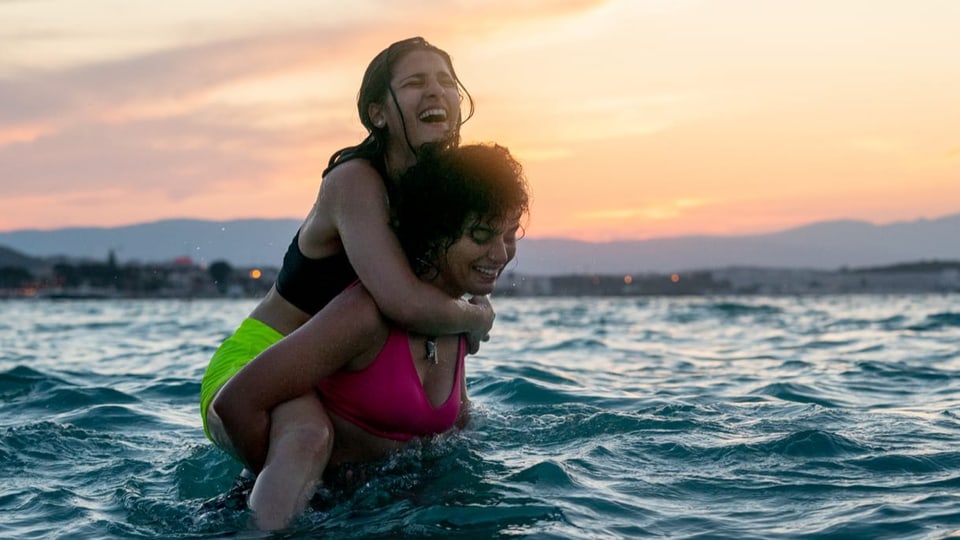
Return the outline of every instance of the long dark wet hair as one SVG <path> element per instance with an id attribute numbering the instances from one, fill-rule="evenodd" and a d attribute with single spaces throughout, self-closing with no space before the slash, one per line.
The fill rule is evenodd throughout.
<path id="1" fill-rule="evenodd" d="M 404 173 L 394 187 L 391 199 L 391 225 L 415 273 L 420 276 L 433 276 L 438 270 L 436 262 L 464 233 L 472 231 L 486 219 L 497 221 L 528 215 L 530 194 L 522 166 L 505 147 L 493 144 L 468 144 L 457 147 L 441 147 L 437 145 L 425 145 L 417 162 Z"/>
<path id="2" fill-rule="evenodd" d="M 382 171 L 384 154 L 386 146 L 387 127 L 376 127 L 369 114 L 369 105 L 376 103 L 385 103 L 388 98 L 393 99 L 395 105 L 399 108 L 390 83 L 393 76 L 393 68 L 395 63 L 413 51 L 427 51 L 440 55 L 445 62 L 455 82 L 462 101 L 465 95 L 469 110 L 465 117 L 460 113 L 458 124 L 448 140 L 443 143 L 444 146 L 458 146 L 460 141 L 460 127 L 474 114 L 474 101 L 457 76 L 451 58 L 447 52 L 431 44 L 421 37 L 412 37 L 394 43 L 379 53 L 369 64 L 364 74 L 358 95 L 357 106 L 361 124 L 368 130 L 368 135 L 360 144 L 343 148 L 332 155 L 322 176 L 326 176 L 335 166 L 352 159 L 367 159 Z M 412 149 L 416 155 L 419 149 Z"/>

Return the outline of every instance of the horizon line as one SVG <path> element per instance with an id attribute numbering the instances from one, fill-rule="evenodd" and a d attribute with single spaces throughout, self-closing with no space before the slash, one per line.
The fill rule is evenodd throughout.
<path id="1" fill-rule="evenodd" d="M 729 238 L 771 235 L 823 224 L 848 223 L 864 224 L 876 227 L 960 218 L 960 210 L 935 217 L 919 217 L 912 219 L 881 222 L 852 218 L 840 218 L 806 222 L 803 224 L 760 232 L 730 233 L 726 234 L 710 233 L 697 233 L 668 236 L 644 237 L 628 237 L 603 240 L 586 240 L 577 238 L 553 235 L 524 236 L 525 239 L 540 240 L 550 240 L 599 244 L 664 240 L 683 238 Z M 146 221 L 116 225 L 68 225 L 48 229 L 38 228 L 26 228 L 6 230 L 0 230 L 0 235 L 23 233 L 48 233 L 72 230 L 100 230 L 121 229 L 179 221 L 218 224 L 245 221 L 291 221 L 302 222 L 304 218 L 296 217 L 241 217 L 225 219 L 211 219 L 199 217 L 171 217 Z"/>

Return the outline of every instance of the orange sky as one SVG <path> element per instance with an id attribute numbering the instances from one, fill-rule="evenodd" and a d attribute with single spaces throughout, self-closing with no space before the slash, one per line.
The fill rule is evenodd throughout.
<path id="1" fill-rule="evenodd" d="M 355 114 L 355 95 L 367 61 L 391 41 L 419 34 L 450 52 L 478 110 L 463 130 L 464 140 L 505 143 L 524 162 L 535 195 L 529 237 L 563 236 L 594 240 L 774 231 L 818 220 L 856 218 L 880 224 L 960 213 L 960 1 L 808 0 L 799 3 L 761 0 L 562 0 L 355 2 L 305 0 L 136 3 L 119 0 L 0 2 L 0 226 L 0 230 L 129 224 L 167 218 L 302 217 L 312 203 L 324 164 L 332 151 L 358 141 L 363 135 Z"/>

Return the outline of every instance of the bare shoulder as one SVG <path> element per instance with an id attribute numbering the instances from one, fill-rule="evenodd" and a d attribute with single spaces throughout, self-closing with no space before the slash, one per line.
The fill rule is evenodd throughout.
<path id="1" fill-rule="evenodd" d="M 337 166 L 329 172 L 323 180 L 320 193 L 321 200 L 325 197 L 335 199 L 357 192 L 364 193 L 371 191 L 384 192 L 383 180 L 380 174 L 369 161 L 362 159 L 353 159 Z"/>
<path id="2" fill-rule="evenodd" d="M 335 297 L 321 313 L 328 310 L 330 318 L 335 318 L 350 326 L 350 334 L 365 336 L 371 336 L 382 330 L 386 322 L 373 297 L 361 282 L 349 287 Z"/>
<path id="3" fill-rule="evenodd" d="M 332 300 L 311 322 L 326 327 L 335 338 L 329 345 L 348 352 L 353 361 L 363 364 L 382 347 L 389 333 L 388 321 L 382 315 L 372 297 L 363 285 L 359 283 L 348 288 Z"/>
<path id="4" fill-rule="evenodd" d="M 371 215 L 378 215 L 386 204 L 386 192 L 380 174 L 367 160 L 355 159 L 339 165 L 329 172 L 322 182 L 316 202 L 301 228 L 300 248 L 307 257 L 320 258 L 343 250 L 340 227 L 344 220 L 369 220 Z"/>
<path id="5" fill-rule="evenodd" d="M 348 242 L 347 236 L 356 231 L 366 231 L 369 226 L 385 223 L 388 205 L 387 194 L 383 179 L 375 168 L 364 160 L 351 160 L 333 169 L 324 180 L 324 186 L 315 213 L 325 216 L 344 244 Z M 369 240 L 367 233 L 363 232 L 360 236 Z M 359 244 L 354 244 L 355 251 Z"/>

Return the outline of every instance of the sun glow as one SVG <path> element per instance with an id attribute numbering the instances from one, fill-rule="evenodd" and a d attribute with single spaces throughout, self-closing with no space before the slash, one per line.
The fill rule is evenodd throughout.
<path id="1" fill-rule="evenodd" d="M 877 2 L 868 10 L 857 3 L 744 1 L 736 4 L 650 0 L 582 0 L 558 3 L 460 3 L 414 6 L 378 3 L 232 2 L 231 7 L 174 0 L 136 10 L 117 10 L 115 1 L 0 2 L 0 17 L 10 29 L 0 56 L 0 228 L 14 229 L 76 225 L 110 225 L 185 216 L 213 219 L 277 216 L 300 218 L 315 198 L 322 170 L 331 152 L 359 141 L 366 134 L 357 121 L 356 95 L 365 65 L 385 44 L 417 34 L 450 51 L 460 75 L 477 104 L 476 115 L 463 127 L 463 140 L 504 143 L 523 162 L 535 198 L 527 235 L 602 240 L 698 234 L 738 234 L 773 231 L 820 220 L 862 219 L 877 223 L 947 215 L 960 210 L 960 152 L 955 101 L 960 92 L 960 74 L 953 51 L 960 50 L 960 14 L 951 3 L 930 4 L 921 10 L 904 3 Z"/>

